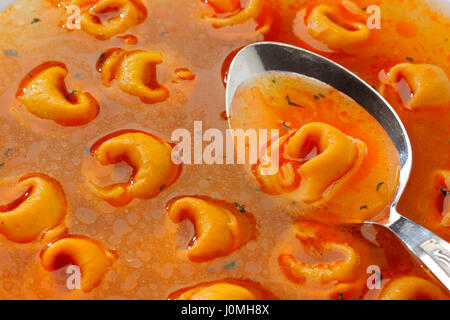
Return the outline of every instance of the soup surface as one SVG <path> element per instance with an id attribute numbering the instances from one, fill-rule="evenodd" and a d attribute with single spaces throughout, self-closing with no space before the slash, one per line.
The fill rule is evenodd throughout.
<path id="1" fill-rule="evenodd" d="M 46 0 L 19 0 L 16 6 L 0 14 L 0 299 L 175 299 L 275 299 L 449 299 L 447 295 L 392 235 L 377 228 L 348 223 L 365 220 L 388 205 L 397 184 L 398 157 L 384 130 L 352 99 L 321 83 L 291 75 L 269 74 L 244 85 L 240 90 L 230 120 L 225 118 L 225 79 L 230 62 L 238 50 L 248 44 L 264 40 L 285 42 L 315 51 L 347 67 L 381 93 L 391 104 L 404 122 L 412 142 L 414 158 L 412 176 L 398 207 L 401 213 L 450 241 L 449 191 L 450 187 L 450 80 L 450 17 L 417 0 L 359 0 L 349 1 L 327 0 L 206 1 L 194 0 L 123 0 L 118 8 L 105 0 L 90 2 Z M 224 164 L 181 164 L 171 157 L 175 144 L 171 137 L 177 129 L 187 129 L 193 141 L 211 128 L 224 133 L 230 124 L 234 128 L 279 129 L 280 137 L 291 138 L 298 156 L 282 154 L 280 165 L 295 168 L 293 182 L 277 189 L 258 176 L 258 165 Z M 308 180 L 296 174 L 324 153 L 323 137 L 330 137 L 348 148 L 347 159 L 338 158 L 322 185 L 291 197 Z M 300 129 L 307 138 L 303 144 L 286 135 L 297 134 Z M 367 286 L 373 274 L 381 273 L 381 283 Z M 68 268 L 73 264 L 81 269 L 81 284 L 74 280 L 77 270 Z M 380 28 L 376 28 L 376 13 L 372 5 L 380 9 Z M 76 9 L 79 4 L 80 25 L 77 29 Z"/>

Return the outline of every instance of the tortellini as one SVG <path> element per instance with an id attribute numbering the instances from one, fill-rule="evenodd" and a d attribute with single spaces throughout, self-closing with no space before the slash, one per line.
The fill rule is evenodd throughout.
<path id="1" fill-rule="evenodd" d="M 172 146 L 156 136 L 140 131 L 119 131 L 103 138 L 93 145 L 91 151 L 96 161 L 103 165 L 109 165 L 118 163 L 123 161 L 133 168 L 133 173 L 127 183 L 120 183 L 104 187 L 96 184 L 92 181 L 88 181 L 94 192 L 94 193 L 114 206 L 123 206 L 131 202 L 134 198 L 147 199 L 155 196 L 165 189 L 177 179 L 181 170 L 181 165 L 175 165 L 171 158 Z"/>
<path id="2" fill-rule="evenodd" d="M 277 194 L 290 193 L 293 198 L 299 199 L 306 203 L 314 203 L 328 196 L 358 170 L 366 154 L 366 147 L 363 142 L 349 137 L 339 130 L 325 123 L 315 122 L 308 124 L 291 134 L 287 134 L 271 144 L 266 155 L 254 169 L 254 173 L 263 190 L 270 194 Z M 278 154 L 278 161 L 274 155 Z M 276 169 L 275 175 L 272 169 Z"/>
<path id="3" fill-rule="evenodd" d="M 299 261 L 292 254 L 281 254 L 279 258 L 279 262 L 283 270 L 289 277 L 297 282 L 302 283 L 307 279 L 311 279 L 321 283 L 329 283 L 336 280 L 344 282 L 353 280 L 354 274 L 357 264 L 358 259 L 355 250 L 349 246 L 344 244 L 339 244 L 330 242 L 326 242 L 321 246 L 321 250 L 331 252 L 338 253 L 344 256 L 344 259 L 329 263 L 323 263 L 312 265 Z"/>
<path id="4" fill-rule="evenodd" d="M 4 179 L 0 181 L 0 186 L 5 186 L 9 187 L 9 195 L 6 200 L 10 203 L 0 205 L 0 233 L 8 239 L 12 241 L 21 243 L 33 241 L 40 235 L 57 227 L 63 223 L 68 210 L 66 198 L 62 187 L 56 180 L 43 174 L 34 173 L 22 176 L 18 179 Z"/>
<path id="5" fill-rule="evenodd" d="M 216 27 L 220 27 L 231 26 L 243 23 L 251 19 L 257 18 L 261 13 L 263 9 L 263 0 L 250 0 L 250 1 L 247 7 L 232 15 L 228 17 L 223 18 L 207 16 L 206 15 L 205 19 L 210 22 Z M 235 8 L 232 2 L 228 1 L 219 1 L 215 0 L 212 4 L 223 9 L 228 9 Z M 231 11 L 230 9 L 226 11 Z"/>
<path id="6" fill-rule="evenodd" d="M 427 64 L 400 63 L 391 68 L 388 74 L 388 83 L 398 91 L 405 107 L 410 110 L 426 107 L 447 106 L 450 104 L 450 81 L 448 76 L 443 69 L 435 65 Z M 402 84 L 406 84 L 406 88 L 402 88 Z"/>
<path id="7" fill-rule="evenodd" d="M 217 11 L 222 12 L 232 12 L 239 9 L 240 7 L 240 0 L 208 0 L 207 2 L 217 10 Z"/>
<path id="8" fill-rule="evenodd" d="M 277 299 L 271 293 L 257 285 L 249 281 L 229 280 L 222 280 L 213 282 L 199 284 L 193 287 L 180 290 L 170 295 L 169 299 L 178 300 L 272 300 Z"/>
<path id="9" fill-rule="evenodd" d="M 69 93 L 65 85 L 64 80 L 68 73 L 66 66 L 62 63 L 56 62 L 46 62 L 37 67 L 26 76 L 21 83 L 16 97 L 24 104 L 28 111 L 40 118 L 52 120 L 59 124 L 67 126 L 74 126 L 83 125 L 95 119 L 99 111 L 99 106 L 96 100 L 90 93 L 77 91 Z"/>
<path id="10" fill-rule="evenodd" d="M 158 84 L 156 78 L 156 65 L 162 63 L 162 54 L 155 52 L 150 52 L 141 50 L 127 51 L 118 48 L 114 48 L 109 50 L 100 57 L 98 64 L 98 69 L 102 75 L 102 80 L 105 86 L 110 87 L 113 80 L 115 79 L 119 88 L 126 93 L 140 98 L 143 103 L 155 103 L 163 101 L 167 99 L 169 95 L 169 91 L 164 87 Z"/>
<path id="11" fill-rule="evenodd" d="M 125 32 L 132 27 L 140 24 L 147 18 L 147 10 L 140 0 L 64 0 L 59 2 L 69 5 L 74 5 L 79 6 L 82 10 L 80 20 L 81 29 L 87 33 L 99 39 L 104 40 L 108 39 L 114 36 Z M 115 15 L 105 21 L 101 21 L 101 16 L 108 13 L 114 13 Z"/>
<path id="12" fill-rule="evenodd" d="M 332 49 L 345 49 L 350 46 L 362 43 L 369 38 L 370 32 L 368 28 L 365 24 L 351 21 L 347 21 L 341 18 L 335 9 L 327 5 L 318 5 L 312 10 L 307 19 L 307 24 L 308 32 L 317 40 L 325 44 Z"/>
<path id="13" fill-rule="evenodd" d="M 355 250 L 347 244 L 334 242 L 331 231 L 327 231 L 330 241 L 317 236 L 319 229 L 324 227 L 322 225 L 314 222 L 304 221 L 300 221 L 295 224 L 296 238 L 306 245 L 314 247 L 322 252 L 326 251 L 339 254 L 342 258 L 332 262 L 313 264 L 315 265 L 299 261 L 290 253 L 281 253 L 279 256 L 279 263 L 283 271 L 289 279 L 299 283 L 304 283 L 307 279 L 315 281 L 322 284 L 326 284 L 335 281 L 341 283 L 350 282 L 357 277 L 357 273 L 359 261 L 359 257 Z"/>
<path id="14" fill-rule="evenodd" d="M 240 247 L 252 238 L 255 233 L 255 222 L 253 216 L 245 212 L 241 212 L 230 204 L 213 200 L 205 197 L 182 197 L 171 202 L 168 207 L 168 216 L 173 222 L 178 223 L 186 219 L 191 220 L 195 228 L 195 235 L 188 248 L 188 256 L 190 260 L 199 262 L 213 259 L 218 257 L 227 255 Z"/>
<path id="15" fill-rule="evenodd" d="M 292 254 L 288 252 L 282 252 L 279 256 L 278 261 L 281 269 L 288 279 L 299 284 L 303 284 L 306 280 L 313 281 L 319 284 L 334 284 L 334 289 L 330 292 L 330 296 L 335 296 L 336 291 L 345 292 L 353 290 L 357 280 L 359 271 L 360 257 L 354 248 L 347 244 L 339 242 L 337 238 L 335 240 L 334 230 L 327 228 L 323 225 L 305 220 L 306 221 L 298 221 L 295 225 L 295 231 L 297 239 L 303 243 L 306 252 L 313 256 L 317 255 L 318 251 L 320 256 L 325 252 L 340 256 L 332 261 L 313 264 L 300 261 Z"/>
<path id="16" fill-rule="evenodd" d="M 450 227 L 450 170 L 439 170 L 435 172 L 433 179 L 433 193 L 438 195 L 437 200 L 434 196 L 431 200 L 433 204 L 437 202 L 438 209 L 437 207 L 439 213 L 442 217 L 440 221 L 441 225 L 445 227 Z"/>
<path id="17" fill-rule="evenodd" d="M 44 269 L 49 271 L 53 271 L 71 263 L 78 266 L 81 272 L 81 289 L 86 292 L 90 291 L 100 284 L 104 276 L 112 264 L 117 258 L 116 253 L 106 248 L 99 242 L 83 236 L 67 236 L 50 243 L 41 253 L 41 263 Z"/>
<path id="18" fill-rule="evenodd" d="M 379 300 L 447 300 L 449 299 L 446 293 L 438 286 L 432 282 L 415 276 L 404 276 L 390 281 L 383 289 Z"/>

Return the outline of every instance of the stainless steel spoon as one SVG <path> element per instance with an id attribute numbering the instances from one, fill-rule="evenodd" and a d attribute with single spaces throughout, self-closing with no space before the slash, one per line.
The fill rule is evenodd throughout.
<path id="1" fill-rule="evenodd" d="M 257 75 L 270 71 L 293 72 L 319 80 L 335 88 L 351 97 L 368 111 L 384 128 L 392 140 L 400 156 L 401 168 L 399 182 L 395 197 L 390 208 L 389 216 L 381 221 L 375 220 L 364 222 L 385 226 L 395 234 L 418 259 L 424 264 L 445 287 L 450 291 L 450 244 L 425 228 L 400 215 L 397 211 L 397 205 L 408 181 L 412 165 L 412 151 L 410 141 L 406 131 L 400 119 L 388 102 L 376 91 L 350 71 L 328 59 L 304 49 L 284 44 L 272 42 L 260 42 L 246 47 L 239 52 L 231 63 L 227 81 L 226 98 L 227 116 L 232 116 L 231 104 L 238 86 L 245 81 Z"/>

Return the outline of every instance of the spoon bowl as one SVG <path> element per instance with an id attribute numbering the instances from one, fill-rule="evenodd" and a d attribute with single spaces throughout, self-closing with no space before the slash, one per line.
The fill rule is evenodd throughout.
<path id="1" fill-rule="evenodd" d="M 387 133 L 398 151 L 401 167 L 397 189 L 388 214 L 381 221 L 376 217 L 372 220 L 364 223 L 381 225 L 392 231 L 419 260 L 423 263 L 448 291 L 450 291 L 450 244 L 430 231 L 406 218 L 397 212 L 397 204 L 407 184 L 412 169 L 412 148 L 407 132 L 399 117 L 391 106 L 379 93 L 349 70 L 330 60 L 312 52 L 294 46 L 272 42 L 260 42 L 245 47 L 236 55 L 230 66 L 227 80 L 226 97 L 226 109 L 228 118 L 232 116 L 232 101 L 239 86 L 248 79 L 267 72 L 274 71 L 295 73 L 316 79 L 331 86 L 345 94 L 354 100 L 373 116 L 381 125 Z"/>

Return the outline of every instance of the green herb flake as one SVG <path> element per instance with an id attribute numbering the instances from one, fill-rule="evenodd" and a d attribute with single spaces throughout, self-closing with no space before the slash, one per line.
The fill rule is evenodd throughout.
<path id="1" fill-rule="evenodd" d="M 368 206 L 366 205 L 364 205 L 360 207 L 360 210 L 367 209 L 368 209 Z"/>
<path id="2" fill-rule="evenodd" d="M 225 270 L 233 270 L 236 266 L 236 261 L 232 259 L 229 263 L 225 263 L 222 268 Z"/>
<path id="3" fill-rule="evenodd" d="M 247 211 L 237 202 L 233 203 L 235 204 L 238 210 L 242 213 L 243 213 Z"/>
<path id="4" fill-rule="evenodd" d="M 19 53 L 18 55 L 18 51 L 11 49 L 6 49 L 5 51 L 4 49 L 4 54 L 11 57 L 18 57 Z"/>
<path id="5" fill-rule="evenodd" d="M 314 95 L 314 99 L 317 100 L 321 99 L 320 98 L 318 95 Z"/>
<path id="6" fill-rule="evenodd" d="M 412 62 L 414 61 L 414 59 L 410 57 L 406 57 L 406 60 Z"/>
<path id="7" fill-rule="evenodd" d="M 283 123 L 283 129 L 288 130 L 292 129 L 284 122 Z"/>
<path id="8" fill-rule="evenodd" d="M 37 23 L 41 21 L 39 18 L 34 18 L 31 22 L 31 24 Z"/>
<path id="9" fill-rule="evenodd" d="M 87 154 L 90 154 L 90 147 L 87 147 L 87 145 L 84 149 Z"/>
<path id="10" fill-rule="evenodd" d="M 3 163 L 0 163 L 0 168 L 4 167 L 5 165 L 4 161 Z"/>
<path id="11" fill-rule="evenodd" d="M 344 300 L 344 297 L 342 293 L 339 293 L 338 296 L 339 300 Z"/>
<path id="12" fill-rule="evenodd" d="M 298 104 L 294 102 L 290 99 L 289 95 L 286 95 L 286 99 L 289 105 L 297 107 L 305 108 L 305 107 Z"/>
<path id="13" fill-rule="evenodd" d="M 384 186 L 384 182 L 380 182 L 380 184 L 379 182 L 376 188 L 376 191 L 380 191 L 378 190 L 380 189 L 383 184 Z"/>
<path id="14" fill-rule="evenodd" d="M 319 93 L 319 96 L 323 98 L 325 98 L 325 95 L 321 93 Z"/>
<path id="15" fill-rule="evenodd" d="M 167 186 L 168 185 L 164 184 L 160 187 L 160 191 L 164 190 Z"/>
<path id="16" fill-rule="evenodd" d="M 450 196 L 450 191 L 447 190 L 443 188 L 440 188 L 440 191 L 443 195 L 444 193 L 445 198 L 447 196 Z"/>

